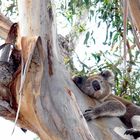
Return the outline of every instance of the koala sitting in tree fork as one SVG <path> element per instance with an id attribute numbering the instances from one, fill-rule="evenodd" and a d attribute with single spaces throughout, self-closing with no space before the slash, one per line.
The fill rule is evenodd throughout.
<path id="1" fill-rule="evenodd" d="M 114 83 L 114 75 L 111 71 L 107 70 L 106 71 L 102 71 L 101 73 L 88 77 L 80 77 L 78 76 L 73 78 L 73 80 L 82 92 L 91 97 L 98 100 L 101 104 L 96 106 L 93 108 L 91 107 L 84 112 L 84 116 L 87 121 L 91 121 L 91 120 L 99 117 L 108 116 L 115 116 L 119 117 L 122 122 L 129 128 L 125 133 L 131 135 L 136 139 L 139 137 L 140 137 L 140 131 L 133 128 L 132 123 L 132 119 L 134 115 L 140 115 L 140 108 L 132 103 L 122 98 L 112 94 L 112 87 Z"/>

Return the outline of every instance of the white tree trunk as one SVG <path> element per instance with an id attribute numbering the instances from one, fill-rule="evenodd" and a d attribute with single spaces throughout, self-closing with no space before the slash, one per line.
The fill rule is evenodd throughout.
<path id="1" fill-rule="evenodd" d="M 36 126 L 36 130 L 39 135 L 42 139 L 50 139 L 73 140 L 71 139 L 95 140 L 91 134 L 83 117 L 79 107 L 72 92 L 73 84 L 71 81 L 69 76 L 64 69 L 64 67 L 59 61 L 57 52 L 56 29 L 56 23 L 53 9 L 55 4 L 48 0 L 38 0 L 30 1 L 30 3 L 26 0 L 21 0 L 18 2 L 19 8 L 19 13 L 20 19 L 19 23 L 21 31 L 21 36 L 25 36 L 29 37 L 40 36 L 42 41 L 42 45 L 43 47 L 41 51 L 44 52 L 44 57 L 39 63 L 40 67 L 37 66 L 33 69 L 38 69 L 38 73 L 33 74 L 33 77 L 30 76 L 26 78 L 23 95 L 33 94 L 35 100 L 32 105 L 35 110 L 33 110 L 32 119 L 33 121 L 33 114 L 37 121 L 38 126 Z M 29 87 L 28 84 L 26 90 L 26 83 L 30 83 L 36 86 Z M 26 91 L 28 91 L 33 91 L 30 93 Z M 27 113 L 29 110 L 27 106 Z M 21 108 L 21 113 L 22 111 L 22 106 Z M 33 88 L 37 88 L 37 90 Z M 34 93 L 32 92 L 37 91 Z M 23 107 L 24 105 L 22 102 Z M 42 128 L 38 127 L 41 126 Z"/>

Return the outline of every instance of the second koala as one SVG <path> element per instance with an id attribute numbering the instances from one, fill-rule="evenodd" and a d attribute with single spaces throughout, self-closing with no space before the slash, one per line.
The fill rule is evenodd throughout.
<path id="1" fill-rule="evenodd" d="M 133 135 L 134 138 L 136 138 L 140 137 L 140 131 L 134 130 L 133 127 L 132 122 L 131 120 L 134 115 L 140 115 L 140 108 L 132 103 L 122 98 L 112 94 L 112 86 L 114 83 L 114 76 L 112 72 L 108 70 L 107 70 L 98 74 L 88 77 L 74 77 L 73 80 L 78 87 L 79 87 L 82 92 L 93 98 L 97 99 L 97 100 L 101 103 L 93 108 L 91 107 L 84 112 L 84 116 L 87 121 L 89 121 L 96 118 L 106 116 L 114 116 L 119 117 L 122 122 L 129 128 L 131 128 L 126 131 L 125 134 L 128 134 Z"/>

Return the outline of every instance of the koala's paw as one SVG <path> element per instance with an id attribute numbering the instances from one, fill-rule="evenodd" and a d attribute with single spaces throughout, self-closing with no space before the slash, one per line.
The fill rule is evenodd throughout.
<path id="1" fill-rule="evenodd" d="M 135 138 L 133 139 L 138 139 L 136 138 L 140 137 L 140 131 L 132 128 L 125 131 L 127 132 L 123 133 L 126 135 L 131 135 Z"/>
<path id="2" fill-rule="evenodd" d="M 88 108 L 90 109 L 85 110 L 84 114 L 83 114 L 85 118 L 87 121 L 91 121 L 94 117 L 94 109 L 91 107 Z"/>

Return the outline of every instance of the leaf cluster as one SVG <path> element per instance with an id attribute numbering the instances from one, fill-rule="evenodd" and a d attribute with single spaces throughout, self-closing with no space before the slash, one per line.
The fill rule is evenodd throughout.
<path id="1" fill-rule="evenodd" d="M 17 0 L 7 0 L 3 1 L 0 1 L 0 4 L 1 12 L 5 15 L 11 19 L 13 19 L 11 18 L 15 16 L 16 18 L 18 14 L 17 4 Z M 3 4 L 4 2 L 4 6 Z"/>

